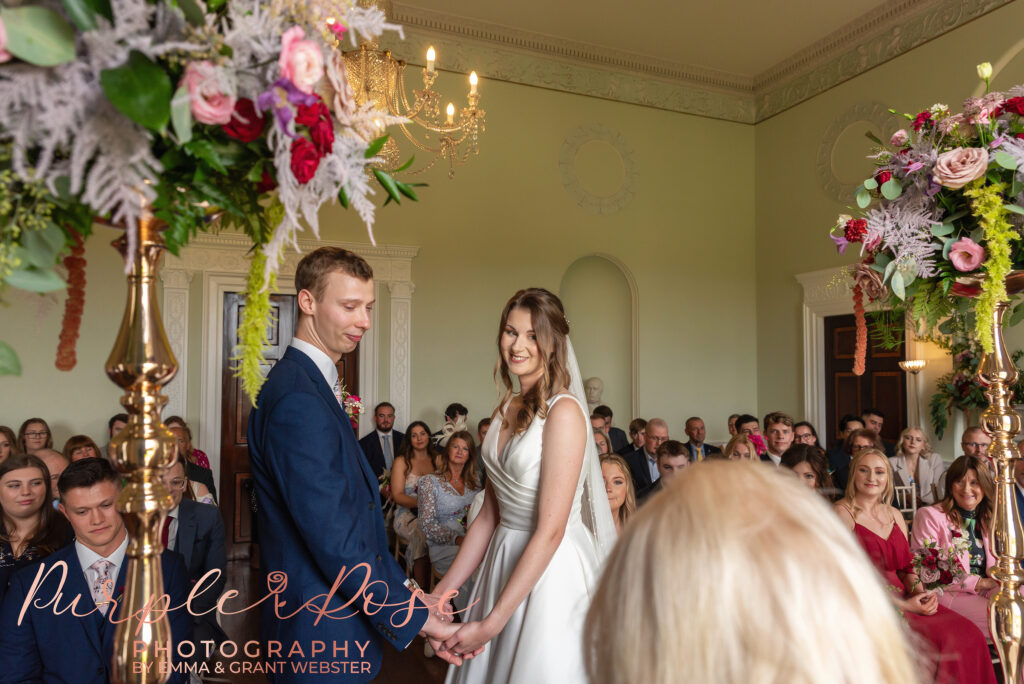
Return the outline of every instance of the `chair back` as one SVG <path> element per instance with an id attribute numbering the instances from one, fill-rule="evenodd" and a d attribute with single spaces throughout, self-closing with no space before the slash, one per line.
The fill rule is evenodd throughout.
<path id="1" fill-rule="evenodd" d="M 908 524 L 908 528 L 912 524 L 918 505 L 916 487 L 913 485 L 894 486 L 894 505 L 900 510 Z"/>

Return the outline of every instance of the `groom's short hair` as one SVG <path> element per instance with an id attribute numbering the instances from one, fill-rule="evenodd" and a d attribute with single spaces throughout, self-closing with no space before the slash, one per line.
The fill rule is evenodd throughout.
<path id="1" fill-rule="evenodd" d="M 316 300 L 320 301 L 326 287 L 326 278 L 329 273 L 339 271 L 363 281 L 367 281 L 373 278 L 372 267 L 360 256 L 350 251 L 336 247 L 321 247 L 305 256 L 298 265 L 295 277 L 295 285 L 297 293 L 305 289 L 311 292 Z"/>

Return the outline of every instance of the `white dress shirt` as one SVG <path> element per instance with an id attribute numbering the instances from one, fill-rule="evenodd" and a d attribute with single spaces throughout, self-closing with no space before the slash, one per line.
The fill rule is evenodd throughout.
<path id="1" fill-rule="evenodd" d="M 294 348 L 303 353 L 312 360 L 323 375 L 328 385 L 332 390 L 339 379 L 339 375 L 335 364 L 327 354 L 315 346 L 305 341 L 298 338 L 293 338 L 289 346 Z"/>
<path id="2" fill-rule="evenodd" d="M 98 571 L 90 566 L 100 560 L 106 560 L 111 563 L 108 574 L 112 581 L 116 582 L 120 568 L 124 562 L 129 539 L 126 530 L 123 541 L 112 553 L 105 557 L 85 546 L 79 541 L 75 540 L 75 548 L 78 559 L 83 570 L 87 586 L 93 588 L 98 576 Z M 110 591 L 112 596 L 116 596 L 117 587 L 113 586 Z"/>
<path id="3" fill-rule="evenodd" d="M 776 455 L 767 450 L 767 454 L 773 464 L 780 467 L 781 461 L 781 455 Z"/>
<path id="4" fill-rule="evenodd" d="M 656 457 L 644 451 L 644 455 L 648 466 L 652 484 L 656 482 L 660 477 L 660 472 L 658 469 Z"/>

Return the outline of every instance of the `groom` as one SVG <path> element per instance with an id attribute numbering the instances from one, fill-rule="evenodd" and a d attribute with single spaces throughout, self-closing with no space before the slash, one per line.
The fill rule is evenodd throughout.
<path id="1" fill-rule="evenodd" d="M 380 669 L 383 639 L 400 650 L 406 648 L 419 632 L 442 640 L 452 629 L 412 595 L 404 573 L 388 552 L 377 481 L 363 456 L 342 405 L 337 363 L 343 354 L 353 351 L 370 325 L 370 312 L 375 299 L 371 267 L 362 257 L 341 248 L 323 247 L 305 256 L 298 266 L 295 279 L 299 312 L 296 333 L 285 355 L 270 371 L 248 423 L 248 446 L 259 504 L 261 567 L 268 577 L 270 590 L 279 592 L 261 604 L 261 640 L 267 645 L 267 660 L 288 660 L 286 671 L 267 675 L 271 682 L 299 682 L 340 678 L 351 682 L 372 680 Z M 275 659 L 270 650 L 276 643 L 280 651 Z M 458 660 L 447 653 L 438 653 L 447 659 Z"/>

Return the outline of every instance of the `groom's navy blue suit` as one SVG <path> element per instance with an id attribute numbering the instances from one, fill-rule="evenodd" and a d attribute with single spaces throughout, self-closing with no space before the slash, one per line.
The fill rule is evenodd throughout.
<path id="1" fill-rule="evenodd" d="M 284 655 L 294 642 L 304 650 L 304 656 L 290 659 L 302 663 L 319 660 L 316 671 L 267 675 L 274 682 L 322 681 L 326 680 L 369 681 L 378 673 L 382 656 L 382 638 L 402 650 L 412 641 L 428 617 L 422 602 L 410 615 L 407 608 L 411 599 L 404 572 L 389 554 L 377 482 L 359 446 L 348 419 L 316 363 L 304 353 L 291 346 L 269 373 L 248 424 L 248 448 L 257 491 L 261 562 L 263 573 L 285 572 L 287 580 L 285 591 L 261 604 L 261 640 L 281 642 Z M 327 610 L 337 609 L 356 597 L 349 606 L 319 620 L 308 610 L 288 619 L 278 619 L 272 601 L 287 601 L 279 611 L 282 616 L 295 612 L 302 604 L 320 596 L 314 603 L 319 608 L 342 570 L 349 573 L 331 599 Z M 354 671 L 322 670 L 338 661 L 364 661 Z M 365 593 L 372 593 L 374 603 L 396 604 L 389 607 L 364 609 Z M 368 564 L 372 585 L 360 592 L 367 574 L 364 569 L 348 572 L 360 564 Z M 311 657 L 312 642 L 325 642 L 327 651 Z M 347 645 L 348 656 L 331 652 Z"/>

